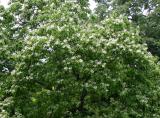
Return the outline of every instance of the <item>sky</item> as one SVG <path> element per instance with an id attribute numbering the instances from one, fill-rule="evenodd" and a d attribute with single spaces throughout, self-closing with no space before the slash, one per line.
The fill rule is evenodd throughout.
<path id="1" fill-rule="evenodd" d="M 7 5 L 9 1 L 10 0 L 0 0 L 0 4 L 5 6 L 5 7 L 9 6 Z"/>
<path id="2" fill-rule="evenodd" d="M 96 7 L 96 3 L 92 0 L 89 0 L 90 6 L 91 11 L 92 10 Z M 9 1 L 10 0 L 0 0 L 0 4 L 5 5 L 3 6 L 8 7 L 8 5 L 7 5 Z"/>
<path id="3" fill-rule="evenodd" d="M 92 10 L 96 7 L 96 4 L 93 0 L 89 0 L 90 6 L 91 11 Z"/>

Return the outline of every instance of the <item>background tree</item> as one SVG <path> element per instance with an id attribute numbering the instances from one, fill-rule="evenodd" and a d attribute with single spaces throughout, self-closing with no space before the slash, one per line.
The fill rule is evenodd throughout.
<path id="1" fill-rule="evenodd" d="M 159 16 L 160 10 L 160 4 L 159 0 L 97 0 L 95 1 L 99 3 L 97 9 L 96 7 L 96 11 L 98 14 L 103 13 L 103 17 L 104 16 L 102 19 L 102 15 L 99 16 L 101 20 L 104 19 L 105 16 L 108 16 L 114 12 L 114 13 L 118 14 L 122 14 L 128 17 L 135 25 L 139 25 L 140 27 L 140 34 L 144 39 L 144 41 L 146 41 L 148 45 L 148 49 L 152 54 L 157 56 L 160 57 L 160 36 L 159 37 L 160 31 L 159 24 L 159 20 L 160 14 Z M 109 8 L 110 6 L 110 10 Z M 105 6 L 107 7 L 104 7 Z"/>

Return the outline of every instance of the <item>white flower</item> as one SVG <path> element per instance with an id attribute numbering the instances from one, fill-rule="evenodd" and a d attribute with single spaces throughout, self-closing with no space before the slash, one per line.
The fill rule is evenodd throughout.
<path id="1" fill-rule="evenodd" d="M 102 65 L 103 69 L 106 65 L 106 63 L 103 63 Z"/>
<path id="2" fill-rule="evenodd" d="M 94 89 L 97 89 L 97 86 L 93 86 Z"/>
<path id="3" fill-rule="evenodd" d="M 5 18 L 1 17 L 0 16 L 0 20 L 3 20 Z"/>
<path id="4" fill-rule="evenodd" d="M 65 46 L 66 48 L 70 49 L 71 48 L 69 44 Z"/>
<path id="5" fill-rule="evenodd" d="M 61 42 L 57 41 L 53 44 L 57 45 Z"/>
<path id="6" fill-rule="evenodd" d="M 99 61 L 98 60 L 97 65 L 100 65 L 101 63 L 101 61 Z"/>
<path id="7" fill-rule="evenodd" d="M 55 88 L 56 87 L 52 86 L 52 90 L 55 90 Z"/>
<path id="8" fill-rule="evenodd" d="M 100 45 L 100 43 L 98 43 L 97 42 L 96 47 L 99 47 Z"/>
<path id="9" fill-rule="evenodd" d="M 94 70 L 91 69 L 91 73 L 94 73 Z"/>
<path id="10" fill-rule="evenodd" d="M 70 58 L 73 60 L 77 58 L 74 56 Z"/>
<path id="11" fill-rule="evenodd" d="M 11 73 L 11 75 L 15 75 L 16 71 L 17 70 L 13 70 Z"/>
<path id="12" fill-rule="evenodd" d="M 86 82 L 84 86 L 86 87 L 89 87 L 89 84 L 87 83 Z"/>
<path id="13" fill-rule="evenodd" d="M 106 54 L 106 52 L 103 48 L 102 51 L 102 53 Z"/>
<path id="14" fill-rule="evenodd" d="M 79 59 L 79 62 L 82 63 L 84 61 L 81 59 Z"/>
<path id="15" fill-rule="evenodd" d="M 68 70 L 72 70 L 72 67 L 69 67 Z"/>
<path id="16" fill-rule="evenodd" d="M 68 70 L 68 67 L 64 67 L 64 70 Z"/>
<path id="17" fill-rule="evenodd" d="M 45 64 L 46 62 L 47 64 L 47 58 L 44 58 L 39 60 L 40 62 Z"/>
<path id="18" fill-rule="evenodd" d="M 139 53 L 142 51 L 140 50 L 135 51 L 138 53 Z"/>
<path id="19" fill-rule="evenodd" d="M 62 42 L 66 43 L 68 41 L 66 39 Z"/>

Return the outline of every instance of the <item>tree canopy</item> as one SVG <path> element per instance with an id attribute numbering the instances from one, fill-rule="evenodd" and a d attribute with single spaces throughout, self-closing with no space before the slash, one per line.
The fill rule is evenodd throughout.
<path id="1" fill-rule="evenodd" d="M 103 18 L 99 16 L 99 12 L 92 13 L 88 6 L 88 1 L 82 0 L 75 2 L 52 0 L 11 0 L 9 8 L 0 7 L 0 24 L 1 28 L 0 33 L 0 93 L 0 118 L 7 118 L 62 118 L 68 117 L 71 118 L 91 118 L 95 117 L 110 118 L 156 118 L 160 117 L 160 65 L 158 61 L 158 57 L 154 56 L 149 52 L 145 37 L 147 35 L 142 35 L 142 29 L 143 25 L 137 27 L 134 21 L 129 20 L 127 16 L 107 12 L 111 15 L 105 15 Z M 152 37 L 159 35 L 154 32 L 156 34 L 151 33 Z M 150 15 L 157 15 L 154 11 Z M 156 23 L 159 20 L 154 19 Z M 147 20 L 151 16 L 147 16 Z"/>

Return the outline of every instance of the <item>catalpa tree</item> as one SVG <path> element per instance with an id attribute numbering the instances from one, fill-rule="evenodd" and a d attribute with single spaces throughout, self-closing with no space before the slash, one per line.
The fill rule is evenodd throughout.
<path id="1" fill-rule="evenodd" d="M 55 0 L 45 5 L 47 6 L 40 10 L 38 15 L 33 17 L 39 19 L 44 18 L 35 28 L 30 29 L 26 32 L 21 44 L 22 49 L 12 52 L 10 57 L 15 63 L 14 68 L 8 75 L 10 86 L 3 90 L 0 105 L 0 117 L 37 118 L 49 118 L 78 117 L 91 118 L 95 117 L 124 118 L 131 118 L 129 117 L 142 118 L 144 117 L 149 118 L 153 117 L 157 118 L 160 117 L 160 89 L 159 84 L 160 71 L 157 59 L 147 52 L 147 48 L 146 44 L 142 44 L 142 40 L 139 34 L 139 30 L 132 25 L 132 23 L 122 16 L 118 17 L 114 16 L 103 20 L 100 22 L 96 22 L 96 15 L 90 13 L 88 8 L 82 4 L 66 2 L 58 2 Z M 6 82 L 3 82 L 2 86 L 5 86 Z"/>

